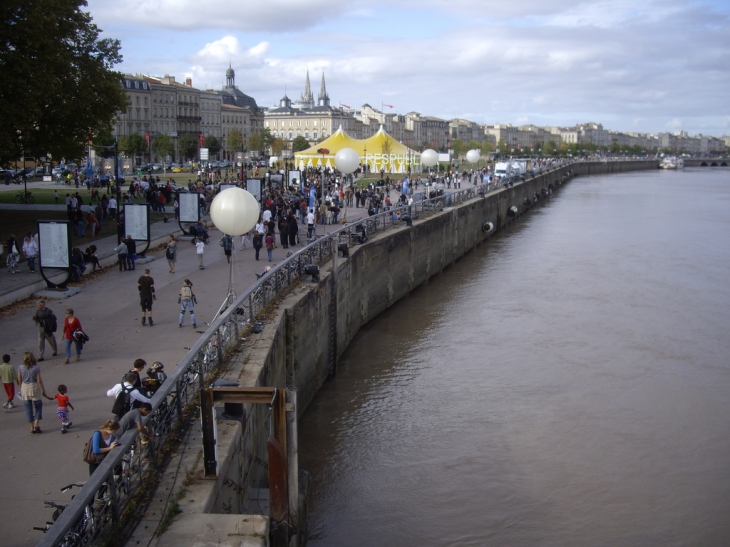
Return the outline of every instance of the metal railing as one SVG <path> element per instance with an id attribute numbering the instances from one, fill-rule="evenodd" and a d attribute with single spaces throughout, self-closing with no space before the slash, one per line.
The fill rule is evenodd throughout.
<path id="1" fill-rule="evenodd" d="M 224 355 L 237 346 L 244 328 L 253 325 L 258 314 L 283 290 L 295 283 L 303 276 L 307 265 L 321 263 L 337 251 L 339 243 L 363 243 L 370 235 L 397 225 L 402 225 L 406 214 L 413 219 L 503 188 L 501 184 L 481 184 L 429 199 L 415 201 L 410 205 L 396 206 L 378 214 L 354 221 L 329 234 L 313 237 L 306 246 L 287 258 L 258 280 L 216 319 L 183 357 L 152 398 L 153 409 L 145 426 L 155 434 L 154 441 L 142 445 L 138 430 L 134 428 L 123 435 L 117 448 L 111 451 L 39 542 L 38 547 L 94 545 L 113 535 L 120 539 L 118 524 L 137 509 L 129 504 L 138 492 L 153 488 L 154 484 L 145 484 L 157 464 L 157 455 L 178 435 L 202 388 L 207 384 L 206 380 L 216 367 L 224 364 Z"/>

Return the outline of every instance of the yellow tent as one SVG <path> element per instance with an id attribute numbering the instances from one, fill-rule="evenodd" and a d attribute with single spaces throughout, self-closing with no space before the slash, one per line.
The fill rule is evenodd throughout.
<path id="1" fill-rule="evenodd" d="M 381 126 L 378 132 L 368 139 L 356 139 L 350 136 L 340 127 L 332 136 L 308 149 L 295 153 L 295 162 L 300 169 L 323 166 L 335 169 L 334 155 L 341 149 L 350 148 L 356 151 L 360 157 L 362 163 L 367 162 L 369 172 L 379 172 L 381 169 L 390 173 L 407 173 L 409 165 L 420 169 L 420 153 L 410 149 L 386 133 Z M 326 150 L 325 154 L 318 152 Z"/>

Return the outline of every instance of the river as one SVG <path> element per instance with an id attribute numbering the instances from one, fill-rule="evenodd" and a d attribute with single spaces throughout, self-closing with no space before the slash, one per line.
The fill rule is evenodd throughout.
<path id="1" fill-rule="evenodd" d="M 341 358 L 336 379 L 325 385 L 300 420 L 300 466 L 312 474 L 309 529 L 310 546 L 615 546 L 730 546 L 730 170 L 695 169 L 576 178 L 547 200 L 364 327 Z"/>

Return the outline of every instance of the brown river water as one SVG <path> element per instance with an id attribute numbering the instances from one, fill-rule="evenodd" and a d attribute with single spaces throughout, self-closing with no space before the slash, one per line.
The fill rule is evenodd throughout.
<path id="1" fill-rule="evenodd" d="M 730 170 L 696 169 L 578 178 L 561 188 L 558 193 L 364 327 L 341 358 L 336 379 L 326 384 L 300 420 L 300 466 L 312 474 L 309 530 L 310 546 L 729 546 L 730 538 Z"/>

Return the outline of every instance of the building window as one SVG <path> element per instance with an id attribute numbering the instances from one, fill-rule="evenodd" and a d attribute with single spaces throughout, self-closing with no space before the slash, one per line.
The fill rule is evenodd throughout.
<path id="1" fill-rule="evenodd" d="M 318 120 L 314 120 L 313 123 L 314 127 L 317 127 L 318 123 Z"/>
<path id="2" fill-rule="evenodd" d="M 323 120 L 322 123 L 322 127 L 325 127 L 327 124 L 326 120 Z M 324 133 L 323 134 L 324 136 Z"/>
<path id="3" fill-rule="evenodd" d="M 309 131 L 307 131 L 309 130 L 305 131 L 305 135 L 304 135 L 307 140 L 309 140 Z"/>
<path id="4" fill-rule="evenodd" d="M 318 139 L 318 133 L 319 132 L 315 131 L 313 133 L 313 138 L 314 140 Z"/>
<path id="5" fill-rule="evenodd" d="M 265 126 L 268 127 L 269 127 L 269 122 L 267 122 L 269 121 L 265 122 Z"/>
<path id="6" fill-rule="evenodd" d="M 322 138 L 326 138 L 327 136 L 327 131 L 323 130 L 322 133 Z"/>
<path id="7" fill-rule="evenodd" d="M 309 126 L 309 120 L 308 120 L 306 121 L 305 122 L 305 126 Z"/>
<path id="8" fill-rule="evenodd" d="M 289 131 L 288 138 L 289 140 L 293 140 L 293 135 L 292 131 Z"/>
<path id="9" fill-rule="evenodd" d="M 301 127 L 301 121 L 300 119 L 297 123 L 297 125 Z"/>
<path id="10" fill-rule="evenodd" d="M 289 125 L 291 128 L 293 125 L 293 121 L 290 120 Z"/>

